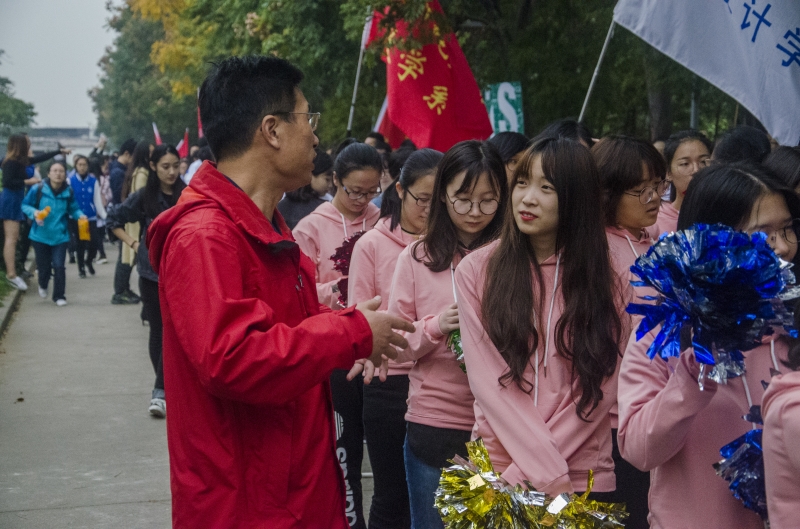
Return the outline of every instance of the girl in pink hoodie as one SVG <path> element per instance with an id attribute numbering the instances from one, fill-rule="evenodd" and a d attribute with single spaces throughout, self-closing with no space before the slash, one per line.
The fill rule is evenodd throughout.
<path id="1" fill-rule="evenodd" d="M 465 141 L 456 145 L 447 152 L 437 168 L 432 201 L 424 238 L 406 248 L 398 258 L 391 289 L 388 312 L 415 322 L 416 333 L 406 335 L 410 346 L 398 354 L 397 361 L 415 361 L 409 375 L 410 381 L 404 454 L 413 528 L 440 528 L 444 526 L 433 504 L 441 470 L 456 453 L 466 456 L 466 447 L 475 419 L 472 406 L 473 399 L 466 376 L 447 344 L 448 335 L 459 328 L 459 315 L 455 290 L 454 270 L 467 253 L 494 240 L 499 233 L 502 222 L 502 209 L 505 205 L 508 191 L 504 167 L 500 157 L 493 145 L 478 141 Z"/>
<path id="2" fill-rule="evenodd" d="M 671 135 L 665 143 L 664 154 L 667 167 L 667 180 L 671 183 L 670 196 L 670 202 L 662 202 L 656 224 L 650 228 L 651 235 L 656 239 L 662 234 L 676 231 L 679 213 L 689 184 L 696 173 L 710 164 L 713 145 L 703 133 L 695 130 L 684 130 Z"/>
<path id="3" fill-rule="evenodd" d="M 800 438 L 800 370 L 800 345 L 794 345 L 786 365 L 791 371 L 772 378 L 764 394 L 762 404 L 762 414 L 764 422 L 762 443 L 763 447 L 768 511 L 771 529 L 792 529 L 798 527 L 798 513 L 800 513 L 800 450 L 797 443 Z M 796 306 L 795 313 L 796 326 L 800 315 Z"/>
<path id="4" fill-rule="evenodd" d="M 632 334 L 622 364 L 619 379 L 619 445 L 622 456 L 640 470 L 652 472 L 649 498 L 650 524 L 653 529 L 685 528 L 689 527 L 758 529 L 764 526 L 756 513 L 745 508 L 731 493 L 726 482 L 716 475 L 711 465 L 720 460 L 720 448 L 745 433 L 752 426 L 742 419 L 752 405 L 760 405 L 763 392 L 761 380 L 769 380 L 771 368 L 778 370 L 788 348 L 785 338 L 777 338 L 745 353 L 746 374 L 720 386 L 707 379 L 702 392 L 698 385 L 699 365 L 690 346 L 678 357 L 665 362 L 658 357 L 651 361 L 646 352 L 660 329 L 656 328 L 638 342 Z M 792 219 L 800 216 L 800 199 L 780 181 L 755 167 L 719 164 L 701 170 L 690 183 L 680 215 L 678 229 L 683 229 L 699 222 L 711 224 L 720 223 L 751 233 L 760 231 L 768 234 L 770 245 L 781 258 L 792 261 L 798 252 L 796 238 L 785 232 L 793 227 Z"/>
<path id="5" fill-rule="evenodd" d="M 609 136 L 601 140 L 592 147 L 592 153 L 597 163 L 605 199 L 605 229 L 611 256 L 611 262 L 617 274 L 628 281 L 632 279 L 630 268 L 638 257 L 648 251 L 653 242 L 652 234 L 646 228 L 653 225 L 658 214 L 662 196 L 668 187 L 664 160 L 660 153 L 648 142 L 624 136 Z M 611 420 L 613 447 L 618 499 L 626 503 L 630 516 L 626 521 L 627 529 L 647 529 L 649 473 L 639 471 L 620 456 L 617 443 L 618 411 L 615 403 L 611 409 Z M 656 294 L 651 288 L 627 288 L 626 293 L 633 298 Z M 630 316 L 625 312 L 626 302 L 620 306 L 620 318 L 630 325 Z"/>
<path id="6" fill-rule="evenodd" d="M 379 209 L 369 201 L 380 193 L 379 182 L 383 167 L 381 156 L 373 147 L 362 143 L 351 143 L 336 156 L 333 179 L 337 189 L 332 201 L 323 203 L 310 214 L 299 221 L 292 233 L 301 250 L 312 260 L 316 268 L 316 286 L 320 303 L 334 309 L 342 309 L 338 303 L 339 293 L 337 284 L 342 275 L 333 268 L 334 263 L 330 258 L 346 239 L 358 232 L 370 230 L 378 220 Z M 362 510 L 361 468 L 363 455 L 362 391 L 363 385 L 360 377 L 348 382 L 346 370 L 335 370 L 331 377 L 331 388 L 337 427 L 337 456 L 345 474 L 348 493 L 347 516 L 351 527 L 366 527 Z"/>
<path id="7" fill-rule="evenodd" d="M 602 206 L 595 198 L 601 195 L 596 166 L 588 149 L 573 140 L 544 138 L 528 149 L 515 172 L 500 240 L 467 256 L 456 273 L 468 383 L 475 397 L 475 424 L 472 437 L 484 439 L 495 469 L 512 485 L 529 483 L 550 495 L 586 490 L 589 470 L 594 471 L 594 498 L 610 500 L 615 489 L 615 481 L 609 413 L 616 391 L 616 376 L 625 329 L 618 315 L 623 301 L 621 282 L 611 267 L 602 225 Z"/>
<path id="8" fill-rule="evenodd" d="M 359 239 L 354 248 L 350 262 L 348 304 L 353 305 L 381 295 L 381 310 L 386 310 L 389 301 L 392 279 L 398 257 L 405 247 L 419 239 L 424 231 L 431 203 L 437 165 L 444 155 L 432 149 L 422 149 L 411 154 L 403 166 L 399 176 L 384 193 L 381 205 L 381 218 L 375 227 Z M 376 377 L 363 390 L 363 419 L 365 436 L 374 480 L 374 490 L 369 514 L 370 528 L 410 528 L 410 511 L 403 455 L 403 445 L 406 433 L 405 415 L 409 384 L 408 374 L 414 363 L 399 364 L 390 360 L 387 379 L 383 382 Z"/>

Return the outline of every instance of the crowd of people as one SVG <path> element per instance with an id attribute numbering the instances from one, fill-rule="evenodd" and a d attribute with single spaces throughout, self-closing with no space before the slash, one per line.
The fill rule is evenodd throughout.
<path id="1" fill-rule="evenodd" d="M 719 448 L 748 431 L 752 424 L 741 419 L 755 405 L 763 405 L 767 500 L 772 528 L 794 527 L 800 500 L 800 463 L 792 440 L 800 427 L 800 345 L 781 333 L 746 353 L 746 374 L 721 385 L 709 380 L 699 387 L 700 367 L 690 346 L 668 361 L 647 358 L 656 331 L 637 339 L 627 305 L 653 294 L 647 287 L 632 286 L 631 266 L 661 235 L 700 223 L 721 224 L 749 233 L 763 232 L 777 256 L 796 265 L 800 215 L 800 147 L 772 145 L 766 133 L 754 127 L 737 126 L 713 142 L 696 129 L 677 132 L 660 145 L 619 134 L 596 138 L 583 123 L 561 119 L 532 138 L 505 131 L 486 141 L 462 141 L 443 153 L 406 142 L 394 151 L 378 132 L 322 151 L 314 132 L 319 120 L 298 88 L 303 74 L 283 59 L 231 58 L 213 67 L 198 99 L 208 142 L 183 161 L 173 146 L 127 141 L 105 172 L 106 159 L 78 158 L 71 177 L 62 161 L 53 162 L 41 184 L 24 172 L 35 161 L 27 144 L 9 142 L 0 201 L 6 237 L 4 251 L 8 281 L 23 289 L 12 254 L 19 225 L 29 218 L 43 298 L 53 269 L 55 302 L 64 301 L 64 255 L 74 239 L 80 277 L 90 274 L 106 228 L 120 244 L 112 303 L 143 303 L 142 318 L 150 323 L 149 351 L 156 377 L 149 410 L 156 416 L 166 416 L 166 387 L 170 396 L 169 442 L 175 527 L 222 526 L 429 528 L 444 527 L 434 502 L 441 471 L 456 454 L 467 457 L 465 442 L 482 437 L 496 471 L 511 485 L 531 486 L 550 495 L 586 491 L 592 473 L 591 499 L 627 502 L 629 528 L 761 528 L 764 522 L 734 497 L 711 466 L 720 459 Z M 365 443 L 375 480 L 368 521 L 362 509 L 362 464 Z M 81 240 L 72 224 L 88 219 L 90 241 Z M 139 274 L 139 296 L 129 289 L 132 266 Z"/>

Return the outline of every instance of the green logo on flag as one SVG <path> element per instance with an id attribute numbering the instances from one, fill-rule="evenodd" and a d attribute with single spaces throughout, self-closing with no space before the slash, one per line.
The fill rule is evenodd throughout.
<path id="1" fill-rule="evenodd" d="M 510 131 L 524 133 L 524 120 L 522 106 L 522 91 L 520 82 L 503 82 L 503 83 L 488 85 L 484 92 L 484 99 L 494 133 Z"/>

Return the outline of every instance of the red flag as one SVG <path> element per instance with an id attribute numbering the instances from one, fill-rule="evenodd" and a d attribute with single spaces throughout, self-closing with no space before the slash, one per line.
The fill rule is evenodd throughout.
<path id="1" fill-rule="evenodd" d="M 480 90 L 453 32 L 439 37 L 438 42 L 429 44 L 418 50 L 402 51 L 396 48 L 386 49 L 383 58 L 387 66 L 387 117 L 420 148 L 429 147 L 445 152 L 457 142 L 472 139 L 486 139 L 493 133 Z M 395 37 L 402 38 L 409 35 L 409 25 L 402 22 L 395 27 Z M 378 35 L 378 22 L 383 15 L 377 12 L 373 15 L 370 40 Z M 437 0 L 433 0 L 427 3 L 427 12 L 443 12 Z M 438 36 L 439 28 L 432 19 L 426 19 L 422 24 L 431 24 L 432 33 Z"/>
<path id="2" fill-rule="evenodd" d="M 162 140 L 159 133 L 157 126 L 155 122 L 152 122 L 156 145 L 160 145 L 162 144 Z"/>
<path id="3" fill-rule="evenodd" d="M 387 115 L 388 96 L 384 101 L 374 128 L 374 131 L 379 132 L 383 135 L 386 141 L 393 149 L 397 149 L 403 141 L 407 138 L 406 134 L 389 119 Z"/>
<path id="4" fill-rule="evenodd" d="M 176 147 L 176 149 L 180 157 L 180 158 L 184 158 L 188 157 L 189 153 L 189 128 L 187 127 L 183 138 Z"/>

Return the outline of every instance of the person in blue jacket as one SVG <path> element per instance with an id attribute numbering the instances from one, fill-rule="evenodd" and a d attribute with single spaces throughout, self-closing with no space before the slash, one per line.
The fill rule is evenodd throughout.
<path id="1" fill-rule="evenodd" d="M 66 252 L 69 241 L 68 218 L 78 219 L 85 216 L 79 207 L 72 190 L 66 183 L 66 165 L 59 161 L 52 163 L 47 179 L 31 188 L 22 203 L 22 211 L 29 218 L 34 221 L 29 236 L 34 247 L 37 265 L 40 297 L 46 298 L 52 268 L 54 274 L 53 301 L 59 306 L 66 306 L 65 287 L 66 278 L 65 267 Z M 38 214 L 49 206 L 51 211 L 43 220 Z"/>

